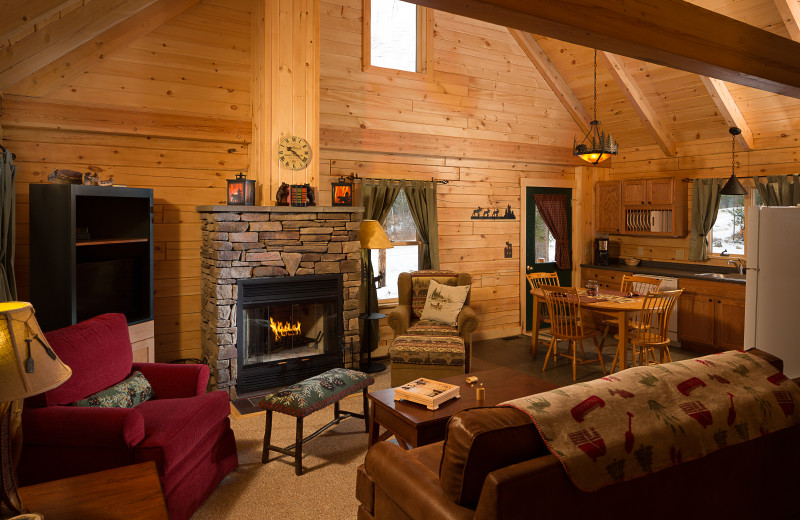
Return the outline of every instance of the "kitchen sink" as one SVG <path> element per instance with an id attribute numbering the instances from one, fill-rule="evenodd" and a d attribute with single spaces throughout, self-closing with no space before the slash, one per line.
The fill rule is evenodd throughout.
<path id="1" fill-rule="evenodd" d="M 730 273 L 700 273 L 696 275 L 699 276 L 717 279 L 730 280 L 746 280 L 746 274 Z"/>

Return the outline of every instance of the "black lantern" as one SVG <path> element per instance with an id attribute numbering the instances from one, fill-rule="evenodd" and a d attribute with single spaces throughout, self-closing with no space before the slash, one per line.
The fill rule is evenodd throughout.
<path id="1" fill-rule="evenodd" d="M 332 206 L 352 206 L 353 196 L 353 183 L 340 179 L 340 182 L 331 182 Z"/>
<path id="2" fill-rule="evenodd" d="M 255 180 L 250 180 L 246 179 L 246 175 L 239 171 L 235 179 L 227 179 L 227 205 L 242 205 L 253 206 L 255 203 Z"/>

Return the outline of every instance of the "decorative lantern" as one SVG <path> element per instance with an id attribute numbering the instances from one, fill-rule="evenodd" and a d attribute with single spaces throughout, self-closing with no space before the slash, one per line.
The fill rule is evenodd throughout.
<path id="1" fill-rule="evenodd" d="M 310 205 L 308 203 L 309 192 L 310 186 L 307 184 L 303 184 L 299 185 L 290 185 L 290 206 L 303 207 Z"/>
<path id="2" fill-rule="evenodd" d="M 255 180 L 250 180 L 246 179 L 246 175 L 239 171 L 235 179 L 227 179 L 227 205 L 242 205 L 253 206 L 255 203 Z"/>
<path id="3" fill-rule="evenodd" d="M 332 206 L 352 206 L 353 198 L 353 183 L 345 181 L 344 179 L 340 178 L 339 182 L 331 182 Z"/>

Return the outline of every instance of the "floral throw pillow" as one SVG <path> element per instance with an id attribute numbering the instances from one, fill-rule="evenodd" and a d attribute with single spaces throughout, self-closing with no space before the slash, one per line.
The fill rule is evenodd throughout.
<path id="1" fill-rule="evenodd" d="M 84 407 L 109 407 L 131 408 L 141 403 L 150 399 L 153 395 L 152 388 L 150 384 L 141 372 L 136 371 L 130 376 L 121 382 L 75 403 L 75 406 Z"/>
<path id="2" fill-rule="evenodd" d="M 441 284 L 431 279 L 427 296 L 421 317 L 422 320 L 430 320 L 448 324 L 446 325 L 456 326 L 458 322 L 458 316 L 462 309 L 470 289 L 470 285 L 458 286 L 452 286 Z"/>

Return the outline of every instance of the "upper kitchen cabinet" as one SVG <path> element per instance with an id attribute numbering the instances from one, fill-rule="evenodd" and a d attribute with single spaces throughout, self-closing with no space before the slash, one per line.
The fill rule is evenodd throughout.
<path id="1" fill-rule="evenodd" d="M 595 203 L 596 215 L 596 232 L 613 233 L 620 233 L 621 229 L 620 225 L 622 216 L 621 193 L 621 181 L 600 181 L 596 183 L 596 199 Z"/>
<path id="2" fill-rule="evenodd" d="M 672 178 L 654 178 L 650 179 L 629 179 L 621 181 L 601 181 L 596 184 L 596 231 L 614 234 L 678 237 L 687 235 L 688 229 L 688 184 Z"/>

